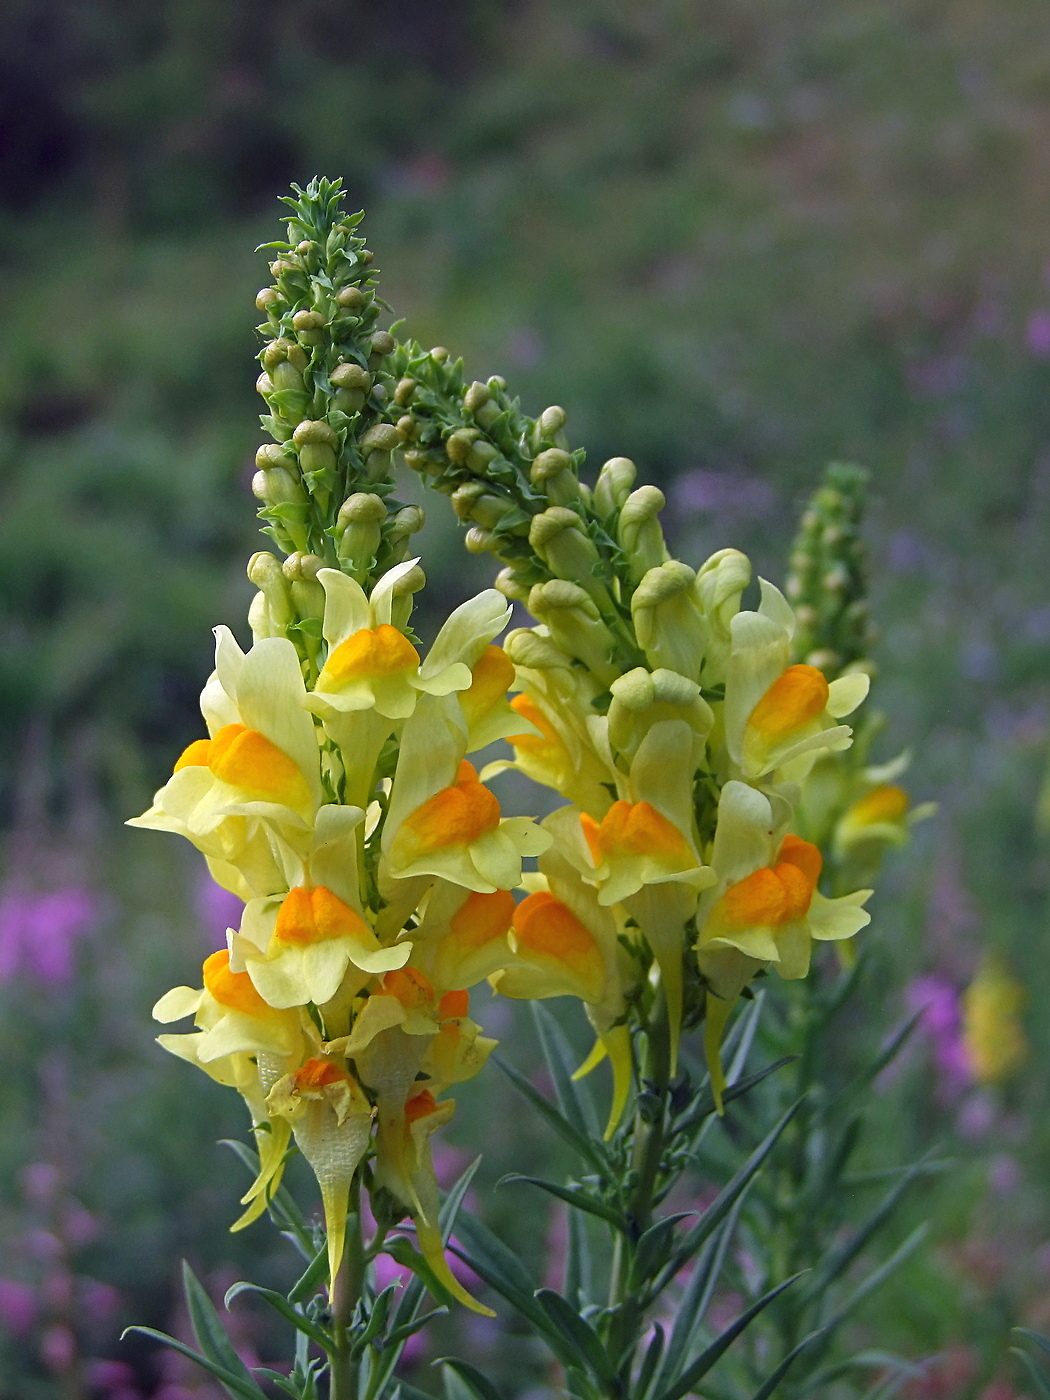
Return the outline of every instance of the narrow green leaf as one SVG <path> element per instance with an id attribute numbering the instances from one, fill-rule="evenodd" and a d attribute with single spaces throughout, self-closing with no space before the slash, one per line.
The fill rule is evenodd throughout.
<path id="1" fill-rule="evenodd" d="M 159 1330 L 144 1326 L 134 1325 L 125 1329 L 121 1335 L 122 1339 L 130 1333 L 137 1333 L 159 1342 L 184 1356 L 215 1377 L 234 1400 L 265 1400 L 264 1393 L 250 1376 L 247 1384 L 238 1376 L 180 1341 Z"/>
<path id="2" fill-rule="evenodd" d="M 1027 1352 L 1019 1348 L 1014 1347 L 1010 1349 L 1013 1354 L 1018 1357 L 1026 1369 L 1029 1377 L 1034 1383 L 1042 1400 L 1050 1400 L 1050 1383 L 1037 1365 L 1033 1357 Z"/>
<path id="3" fill-rule="evenodd" d="M 285 1296 L 275 1291 L 244 1281 L 234 1283 L 225 1295 L 224 1302 L 227 1310 L 235 1299 L 245 1293 L 250 1293 L 263 1299 L 298 1331 L 306 1335 L 319 1346 L 327 1351 L 332 1345 L 332 1339 L 320 1328 L 288 1302 Z"/>
<path id="4" fill-rule="evenodd" d="M 1012 1329 L 1014 1333 L 1027 1339 L 1034 1343 L 1043 1352 L 1050 1355 L 1050 1339 L 1038 1333 L 1026 1328 L 1021 1327 L 1017 1327 Z"/>
<path id="5" fill-rule="evenodd" d="M 601 1140 L 602 1131 L 587 1081 L 573 1081 L 572 1076 L 578 1066 L 578 1058 L 573 1052 L 559 1023 L 541 1002 L 535 1000 L 529 1003 L 544 1059 L 552 1079 L 559 1107 L 567 1120 L 585 1137 Z"/>
<path id="6" fill-rule="evenodd" d="M 686 1236 L 654 1286 L 657 1292 L 690 1259 L 726 1215 L 739 1195 L 758 1172 L 784 1130 L 804 1101 L 801 1097 L 784 1114 L 735 1174 L 704 1213 L 699 1222 Z"/>
<path id="7" fill-rule="evenodd" d="M 676 1213 L 658 1220 L 640 1236 L 636 1244 L 634 1260 L 631 1268 L 630 1287 L 637 1289 L 666 1262 L 672 1243 L 675 1239 L 675 1227 L 681 1220 L 696 1217 L 697 1211 Z"/>
<path id="8" fill-rule="evenodd" d="M 290 1303 L 295 1304 L 315 1295 L 321 1285 L 327 1278 L 328 1259 L 327 1250 L 327 1242 L 321 1247 L 305 1271 L 293 1286 L 287 1296 Z"/>
<path id="9" fill-rule="evenodd" d="M 187 1263 L 183 1260 L 182 1271 L 183 1286 L 190 1319 L 195 1338 L 205 1356 L 255 1392 L 261 1393 L 250 1372 L 235 1350 L 206 1291 Z"/>
<path id="10" fill-rule="evenodd" d="M 757 1030 L 766 994 L 763 989 L 755 995 L 754 999 L 738 1017 L 739 1030 L 737 1040 L 727 1052 L 730 1057 L 725 1076 L 727 1084 L 732 1086 L 742 1075 Z"/>
<path id="11" fill-rule="evenodd" d="M 591 1300 L 592 1282 L 591 1252 L 585 1220 L 580 1212 L 569 1210 L 567 1214 L 568 1234 L 564 1291 L 567 1298 L 582 1310 Z"/>
<path id="12" fill-rule="evenodd" d="M 437 1358 L 435 1364 L 439 1364 L 454 1372 L 465 1385 L 469 1394 L 479 1400 L 504 1400 L 492 1381 L 471 1364 L 458 1358 L 445 1356 Z"/>
<path id="13" fill-rule="evenodd" d="M 847 1301 L 825 1323 L 821 1330 L 823 1344 L 829 1343 L 837 1330 L 848 1317 L 871 1294 L 924 1242 L 930 1231 L 930 1223 L 924 1222 L 914 1230 L 897 1250 L 864 1280 Z"/>
<path id="14" fill-rule="evenodd" d="M 769 1076 L 797 1059 L 797 1055 L 785 1055 L 772 1063 L 738 1081 L 727 1089 L 723 1095 L 723 1102 L 727 1104 L 743 1096 Z M 684 1134 L 688 1134 L 706 1123 L 715 1112 L 715 1102 L 708 1087 L 702 1093 L 688 1116 L 679 1122 L 675 1131 Z"/>
<path id="15" fill-rule="evenodd" d="M 396 1400 L 399 1395 L 403 1400 L 434 1400 L 433 1396 L 417 1387 L 412 1385 L 405 1381 L 399 1379 L 396 1389 L 393 1393 L 392 1400 Z"/>
<path id="16" fill-rule="evenodd" d="M 470 1163 L 446 1195 L 440 1209 L 439 1220 L 443 1242 L 447 1245 L 464 1198 L 482 1160 L 480 1156 Z M 421 1280 L 415 1276 L 407 1284 L 394 1311 L 392 1322 L 397 1326 L 402 1326 L 415 1315 L 422 1304 L 425 1289 Z M 387 1353 L 387 1361 L 393 1355 L 389 1370 L 395 1364 L 401 1352 Z"/>
<path id="17" fill-rule="evenodd" d="M 558 1359 L 568 1366 L 577 1364 L 578 1358 L 573 1350 L 566 1346 L 560 1332 L 553 1327 L 545 1311 L 535 1298 L 533 1286 L 520 1260 L 477 1218 L 466 1212 L 461 1212 L 457 1227 L 457 1239 L 460 1243 L 452 1246 L 454 1252 L 507 1301 L 545 1337 Z"/>
<path id="18" fill-rule="evenodd" d="M 697 1261 L 691 1278 L 678 1306 L 664 1359 L 654 1385 L 655 1390 L 663 1390 L 675 1379 L 689 1349 L 695 1332 L 705 1315 L 722 1270 L 726 1254 L 732 1240 L 747 1193 L 747 1186 L 738 1197 L 724 1224 L 708 1239 Z"/>
<path id="19" fill-rule="evenodd" d="M 653 1336 L 646 1350 L 634 1390 L 636 1400 L 644 1400 L 658 1374 L 665 1341 L 664 1327 L 657 1321 L 653 1327 Z"/>
<path id="20" fill-rule="evenodd" d="M 582 1133 L 543 1095 L 521 1074 L 500 1056 L 492 1055 L 492 1060 L 522 1095 L 547 1121 L 570 1147 L 598 1173 L 604 1177 L 610 1175 L 610 1163 L 603 1147 L 597 1139 L 591 1140 Z"/>
<path id="21" fill-rule="evenodd" d="M 594 1378 L 603 1388 L 611 1387 L 613 1380 L 612 1367 L 605 1349 L 596 1332 L 570 1305 L 561 1295 L 552 1290 L 544 1288 L 537 1291 L 535 1296 L 553 1325 L 559 1330 L 578 1363 L 582 1359 Z"/>
<path id="22" fill-rule="evenodd" d="M 847 1101 L 868 1088 L 883 1070 L 893 1061 L 915 1031 L 925 1013 L 924 1007 L 918 1011 L 895 1032 L 884 1047 L 830 1102 L 834 1104 Z"/>
<path id="23" fill-rule="evenodd" d="M 292 1241 L 307 1261 L 313 1261 L 316 1251 L 313 1233 L 294 1200 L 285 1187 L 281 1186 L 269 1198 L 267 1203 L 270 1216 Z M 257 1176 L 259 1168 L 258 1154 L 245 1144 L 235 1139 L 222 1139 L 219 1145 L 229 1148 L 247 1168 L 253 1179 Z"/>
<path id="24" fill-rule="evenodd" d="M 661 1394 L 660 1400 L 679 1400 L 696 1386 L 733 1342 L 772 1301 L 801 1277 L 801 1272 L 771 1289 L 747 1309 L 706 1348 L 686 1369 L 674 1384 Z"/>
<path id="25" fill-rule="evenodd" d="M 600 1199 L 590 1195 L 579 1188 L 564 1186 L 541 1179 L 516 1173 L 508 1173 L 497 1182 L 497 1188 L 507 1184 L 518 1182 L 532 1185 L 545 1191 L 568 1204 L 573 1208 L 593 1215 L 609 1223 L 622 1232 L 627 1230 L 627 1222 L 623 1214 Z"/>
<path id="26" fill-rule="evenodd" d="M 808 1336 L 789 1353 L 753 1395 L 750 1400 L 767 1400 L 774 1395 L 775 1390 L 797 1358 L 804 1351 L 820 1336 L 820 1332 L 814 1332 Z"/>
<path id="27" fill-rule="evenodd" d="M 852 1236 L 836 1249 L 832 1251 L 816 1269 L 805 1290 L 806 1302 L 820 1297 L 835 1279 L 841 1276 L 864 1249 L 872 1238 L 889 1218 L 918 1174 L 917 1163 L 891 1190 L 864 1224 L 857 1229 Z"/>
<path id="28" fill-rule="evenodd" d="M 403 1267 L 409 1268 L 416 1277 L 422 1281 L 428 1291 L 441 1303 L 448 1307 L 454 1301 L 445 1285 L 438 1279 L 429 1263 L 419 1251 L 415 1249 L 406 1236 L 394 1236 L 385 1244 L 382 1252 L 387 1254 Z"/>
<path id="29" fill-rule="evenodd" d="M 438 1307 L 425 1314 L 420 1315 L 392 1330 L 385 1339 L 385 1344 L 389 1346 L 407 1341 L 409 1337 L 421 1330 L 436 1318 L 448 1315 L 449 1309 L 445 1307 Z"/>

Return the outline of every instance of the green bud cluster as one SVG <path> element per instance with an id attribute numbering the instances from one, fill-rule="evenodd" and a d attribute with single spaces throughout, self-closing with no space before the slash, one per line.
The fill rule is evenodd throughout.
<path id="1" fill-rule="evenodd" d="M 467 384 L 460 361 L 452 361 L 443 346 L 427 351 L 410 342 L 398 346 L 392 360 L 397 379 L 387 417 L 402 439 L 404 460 L 433 488 L 449 496 L 457 516 L 466 527 L 465 546 L 472 552 L 493 554 L 504 566 L 495 584 L 507 597 L 524 603 L 561 638 L 570 655 L 600 677 L 629 671 L 644 660 L 632 621 L 632 598 L 647 572 L 669 560 L 658 518 L 665 498 L 654 486 L 632 491 L 637 469 L 627 458 L 613 458 L 603 466 L 593 489 L 579 479 L 585 453 L 569 446 L 564 408 L 551 405 L 535 418 L 525 415 L 500 376 Z"/>
<path id="2" fill-rule="evenodd" d="M 852 464 L 834 463 L 827 467 L 822 485 L 813 496 L 803 516 L 790 554 L 785 592 L 794 607 L 798 625 L 794 641 L 795 659 L 819 667 L 831 680 L 847 669 L 873 671 L 870 655 L 874 639 L 867 598 L 868 586 L 867 548 L 860 535 L 869 473 Z"/>
<path id="3" fill-rule="evenodd" d="M 317 559 L 320 566 L 338 567 L 364 584 L 406 557 L 409 535 L 422 525 L 422 512 L 393 501 L 392 454 L 403 438 L 387 418 L 395 382 L 390 364 L 395 338 L 376 324 L 385 305 L 377 296 L 373 256 L 357 232 L 363 215 L 345 215 L 341 181 L 316 180 L 283 201 L 292 211 L 285 240 L 264 246 L 276 254 L 269 267 L 275 281 L 257 295 L 256 304 L 267 320 L 258 329 L 265 338 L 257 387 L 269 411 L 260 421 L 274 441 L 258 448 L 253 486 L 267 533 L 285 554 Z"/>

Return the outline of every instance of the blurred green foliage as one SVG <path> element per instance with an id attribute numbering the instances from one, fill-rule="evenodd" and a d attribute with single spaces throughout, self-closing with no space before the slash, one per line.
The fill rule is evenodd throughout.
<path id="1" fill-rule="evenodd" d="M 251 247 L 274 236 L 274 195 L 317 172 L 344 176 L 384 271 L 384 290 L 415 336 L 466 354 L 469 374 L 504 373 L 531 410 L 561 402 L 592 462 L 623 452 L 668 491 L 683 558 L 735 543 L 778 580 L 798 511 L 827 458 L 858 460 L 873 473 L 871 541 L 881 705 L 892 717 L 883 756 L 913 746 L 912 790 L 941 804 L 877 899 L 884 991 L 872 1014 L 881 1028 L 904 1014 L 900 988 L 921 971 L 964 985 L 990 946 L 1030 985 L 1031 1067 L 1049 1062 L 1048 853 L 1032 822 L 1048 738 L 1050 455 L 1050 18 L 1034 0 L 651 0 L 445 0 L 250 0 L 156 0 L 8 0 L 0 81 L 0 815 L 20 830 L 28 806 L 55 821 L 102 809 L 108 826 L 137 809 L 199 726 L 195 703 L 218 621 L 244 631 L 244 561 L 257 542 L 249 481 L 255 445 L 253 294 L 266 275 Z M 83 1001 L 33 1007 L 13 983 L 3 995 L 4 1125 L 0 1159 L 10 1211 L 17 1210 L 15 1171 L 47 1150 L 36 1113 L 40 1040 L 56 1015 L 94 1127 L 75 1154 L 109 1224 L 84 1267 L 130 1291 L 152 1290 L 153 1321 L 164 1321 L 166 1263 L 181 1248 L 216 1263 L 254 1245 L 218 1237 L 233 1187 L 202 1186 L 196 1170 L 228 1123 L 224 1100 L 151 1056 L 147 1010 L 155 993 L 192 976 L 202 948 L 186 893 L 193 880 L 159 848 L 107 839 L 90 858 L 113 909 L 85 960 Z M 914 1353 L 961 1347 L 980 1333 L 983 1359 L 948 1395 L 981 1394 L 1012 1321 L 1050 1327 L 1046 1192 L 1050 1151 L 1045 1076 L 1032 1067 L 1011 1084 L 952 1099 L 921 1052 L 876 1099 L 886 1138 L 951 1141 L 961 1164 L 924 1197 L 938 1240 L 864 1315 L 870 1335 Z M 484 564 L 464 561 L 448 522 L 435 520 L 423 540 L 432 593 L 455 603 L 484 577 Z"/>

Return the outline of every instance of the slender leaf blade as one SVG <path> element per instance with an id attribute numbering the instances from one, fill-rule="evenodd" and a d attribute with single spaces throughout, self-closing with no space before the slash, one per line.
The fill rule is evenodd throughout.
<path id="1" fill-rule="evenodd" d="M 544 1059 L 552 1080 L 559 1107 L 566 1118 L 580 1133 L 589 1138 L 601 1140 L 602 1131 L 589 1088 L 585 1081 L 573 1081 L 572 1075 L 577 1067 L 575 1056 L 558 1022 L 540 1001 L 531 1001 L 530 1007 Z"/>
<path id="2" fill-rule="evenodd" d="M 235 1350 L 206 1291 L 186 1261 L 183 1261 L 182 1276 L 186 1302 L 195 1338 L 205 1356 L 258 1394 L 262 1393 L 247 1367 Z"/>
<path id="3" fill-rule="evenodd" d="M 596 1171 L 603 1176 L 608 1175 L 610 1168 L 608 1158 L 598 1141 L 590 1139 L 576 1128 L 565 1116 L 518 1071 L 500 1056 L 492 1055 L 492 1060 L 519 1092 L 541 1115 L 573 1150 Z"/>
<path id="4" fill-rule="evenodd" d="M 499 1391 L 488 1377 L 470 1363 L 458 1358 L 447 1356 L 437 1358 L 437 1363 L 454 1372 L 468 1389 L 468 1393 L 478 1400 L 504 1400 Z"/>
<path id="5" fill-rule="evenodd" d="M 122 1338 L 130 1333 L 136 1333 L 150 1338 L 177 1352 L 214 1376 L 234 1400 L 265 1400 L 264 1392 L 250 1376 L 248 1385 L 238 1376 L 177 1339 L 152 1327 L 134 1325 L 123 1330 Z"/>
<path id="6" fill-rule="evenodd" d="M 518 1173 L 509 1173 L 500 1179 L 496 1186 L 518 1182 L 532 1185 L 556 1197 L 575 1209 L 584 1211 L 611 1224 L 620 1231 L 625 1231 L 628 1223 L 622 1213 L 600 1200 L 587 1194 L 581 1190 Z"/>

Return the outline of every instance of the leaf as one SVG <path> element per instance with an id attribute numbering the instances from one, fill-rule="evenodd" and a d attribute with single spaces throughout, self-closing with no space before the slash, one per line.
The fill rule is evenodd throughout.
<path id="1" fill-rule="evenodd" d="M 446 1195 L 440 1209 L 439 1220 L 443 1243 L 447 1246 L 463 1200 L 478 1169 L 482 1160 L 479 1155 L 463 1172 Z M 392 1321 L 399 1327 L 415 1315 L 422 1303 L 425 1291 L 422 1281 L 414 1276 L 405 1288 L 394 1312 Z"/>
<path id="2" fill-rule="evenodd" d="M 184 1356 L 214 1376 L 234 1400 L 265 1400 L 264 1393 L 250 1376 L 247 1384 L 236 1374 L 230 1372 L 187 1345 L 163 1332 L 150 1327 L 134 1325 L 125 1329 L 121 1335 L 122 1339 L 130 1333 L 137 1333 L 157 1341 Z"/>
<path id="3" fill-rule="evenodd" d="M 909 1187 L 919 1174 L 918 1167 L 922 1164 L 916 1164 L 883 1199 L 878 1207 L 863 1225 L 858 1228 L 851 1237 L 830 1254 L 815 1270 L 811 1280 L 805 1291 L 806 1302 L 817 1299 L 850 1265 L 891 1215 Z"/>
<path id="4" fill-rule="evenodd" d="M 726 1049 L 726 1057 L 733 1056 L 725 1073 L 726 1083 L 731 1086 L 741 1077 L 757 1030 L 766 994 L 763 989 L 755 995 L 754 999 L 737 1018 L 738 1029 L 737 1035 Z"/>
<path id="5" fill-rule="evenodd" d="M 480 1400 L 504 1400 L 500 1393 L 489 1379 L 473 1365 L 458 1358 L 445 1356 L 437 1358 L 435 1364 L 439 1364 L 454 1372 L 466 1386 L 471 1395 Z"/>
<path id="6" fill-rule="evenodd" d="M 313 1233 L 288 1190 L 282 1186 L 268 1198 L 267 1206 L 270 1216 L 295 1244 L 305 1259 L 312 1262 L 316 1252 Z M 247 1168 L 253 1180 L 259 1174 L 259 1155 L 239 1140 L 222 1139 L 219 1145 L 229 1148 Z"/>
<path id="7" fill-rule="evenodd" d="M 653 1327 L 653 1335 L 645 1353 L 634 1390 L 637 1400 L 643 1400 L 659 1372 L 659 1364 L 662 1357 L 665 1339 L 664 1327 L 657 1321 Z"/>
<path id="8" fill-rule="evenodd" d="M 771 1302 L 801 1277 L 801 1272 L 786 1280 L 763 1295 L 722 1332 L 686 1369 L 674 1384 L 660 1395 L 659 1400 L 679 1400 L 697 1385 L 732 1343 Z M 765 1394 L 772 1394 L 771 1390 Z"/>
<path id="9" fill-rule="evenodd" d="M 262 1394 L 250 1372 L 235 1350 L 206 1291 L 187 1263 L 183 1260 L 182 1271 L 183 1286 L 190 1319 L 195 1338 L 205 1356 L 214 1364 L 221 1367 L 255 1393 Z"/>
<path id="10" fill-rule="evenodd" d="M 829 1106 L 848 1100 L 865 1090 L 894 1059 L 914 1032 L 925 1014 L 925 1008 L 922 1008 L 894 1032 L 889 1041 L 884 1047 L 839 1093 L 830 1100 Z"/>
<path id="11" fill-rule="evenodd" d="M 897 1250 L 864 1280 L 851 1296 L 825 1324 L 821 1330 L 822 1340 L 830 1342 L 834 1334 L 850 1314 L 872 1293 L 923 1243 L 930 1231 L 930 1223 L 924 1222 L 914 1230 Z"/>
<path id="12" fill-rule="evenodd" d="M 745 1095 L 754 1087 L 775 1072 L 796 1060 L 798 1055 L 786 1055 L 728 1087 L 723 1096 L 723 1103 L 726 1104 Z M 689 1133 L 709 1120 L 715 1111 L 715 1101 L 708 1087 L 702 1093 L 688 1117 L 680 1121 L 676 1128 L 679 1133 Z"/>
<path id="13" fill-rule="evenodd" d="M 304 1314 L 300 1312 L 280 1293 L 245 1281 L 234 1283 L 225 1293 L 224 1303 L 228 1310 L 235 1299 L 245 1293 L 251 1293 L 263 1299 L 298 1331 L 306 1335 L 319 1346 L 328 1351 L 333 1344 L 332 1338 L 308 1319 Z"/>
<path id="14" fill-rule="evenodd" d="M 546 1065 L 552 1079 L 559 1107 L 567 1120 L 585 1137 L 601 1140 L 602 1131 L 589 1088 L 585 1081 L 574 1081 L 572 1076 L 577 1066 L 578 1056 L 574 1055 L 557 1020 L 539 1001 L 531 1001 L 530 1007 Z"/>
<path id="15" fill-rule="evenodd" d="M 1042 1400 L 1050 1400 L 1050 1383 L 1041 1371 L 1030 1354 L 1020 1348 L 1012 1347 L 1011 1352 L 1018 1357 L 1026 1369 L 1030 1378 L 1035 1384 Z"/>
<path id="16" fill-rule="evenodd" d="M 613 1370 L 604 1346 L 594 1330 L 569 1304 L 561 1295 L 553 1290 L 544 1288 L 537 1291 L 535 1295 L 550 1320 L 563 1336 L 577 1364 L 582 1360 L 598 1383 L 608 1390 L 613 1384 Z"/>
<path id="17" fill-rule="evenodd" d="M 585 1222 L 581 1213 L 570 1210 L 567 1217 L 568 1231 L 564 1292 L 568 1299 L 582 1309 L 590 1301 L 592 1286 L 590 1246 Z"/>
<path id="18" fill-rule="evenodd" d="M 704 1213 L 697 1225 L 688 1233 L 671 1260 L 655 1283 L 653 1296 L 665 1286 L 683 1264 L 697 1252 L 704 1241 L 727 1214 L 733 1203 L 757 1173 L 784 1130 L 804 1101 L 801 1097 L 790 1107 L 738 1170 Z"/>
<path id="19" fill-rule="evenodd" d="M 492 1055 L 492 1060 L 522 1095 L 551 1125 L 567 1144 L 601 1176 L 608 1177 L 611 1173 L 610 1163 L 603 1146 L 596 1140 L 592 1140 L 576 1129 L 566 1117 L 520 1073 L 498 1055 Z"/>
<path id="20" fill-rule="evenodd" d="M 572 1207 L 586 1212 L 606 1221 L 622 1232 L 627 1231 L 627 1221 L 623 1214 L 599 1199 L 579 1189 L 516 1173 L 510 1173 L 503 1176 L 497 1183 L 497 1188 L 510 1183 L 519 1182 L 536 1186 L 563 1201 Z"/>
<path id="21" fill-rule="evenodd" d="M 769 1400 L 774 1394 L 777 1387 L 799 1355 L 805 1350 L 822 1334 L 818 1331 L 810 1334 L 789 1353 L 753 1395 L 750 1400 Z"/>
<path id="22" fill-rule="evenodd" d="M 480 1221 L 469 1213 L 461 1212 L 457 1228 L 458 1245 L 452 1244 L 453 1251 L 502 1296 L 547 1339 L 556 1355 L 567 1365 L 575 1365 L 578 1359 L 572 1349 L 566 1346 L 561 1334 L 551 1323 L 546 1312 L 536 1299 L 531 1281 L 517 1256 Z"/>
<path id="23" fill-rule="evenodd" d="M 289 1302 L 295 1304 L 315 1295 L 323 1281 L 327 1279 L 328 1258 L 327 1243 L 324 1243 L 299 1279 L 293 1286 L 287 1296 Z"/>
<path id="24" fill-rule="evenodd" d="M 438 1278 L 429 1263 L 419 1251 L 415 1249 L 406 1236 L 394 1236 L 384 1246 L 383 1251 L 403 1267 L 410 1269 L 415 1276 L 422 1281 L 428 1291 L 441 1303 L 451 1306 L 454 1301 L 446 1286 Z"/>
<path id="25" fill-rule="evenodd" d="M 1050 1340 L 1042 1335 L 1026 1328 L 1018 1327 L 1011 1330 L 1017 1334 L 1035 1343 L 1037 1347 L 1045 1353 L 1050 1355 Z"/>
<path id="26" fill-rule="evenodd" d="M 643 1233 L 637 1242 L 630 1277 L 630 1287 L 637 1288 L 665 1262 L 672 1243 L 675 1238 L 675 1227 L 681 1220 L 695 1217 L 698 1213 L 694 1210 L 665 1217 L 659 1220 Z"/>
<path id="27" fill-rule="evenodd" d="M 717 1232 L 712 1234 L 705 1245 L 677 1309 L 665 1356 L 655 1383 L 657 1389 L 665 1388 L 676 1374 L 688 1350 L 695 1331 L 705 1315 L 715 1288 L 747 1194 L 747 1186 L 736 1200 L 727 1219 Z"/>
<path id="28" fill-rule="evenodd" d="M 397 1388 L 394 1392 L 394 1397 L 401 1396 L 405 1400 L 434 1400 L 434 1397 L 427 1393 L 403 1380 L 397 1381 Z"/>

